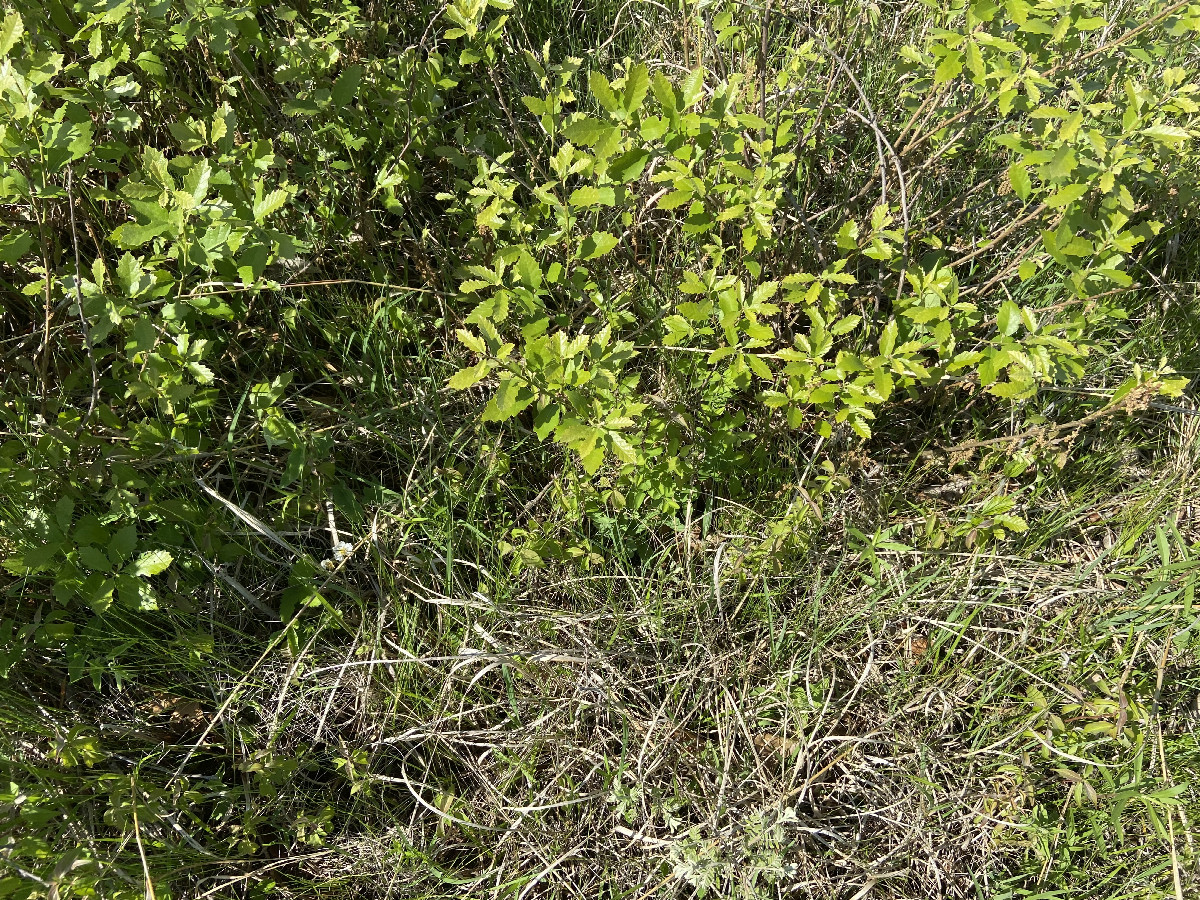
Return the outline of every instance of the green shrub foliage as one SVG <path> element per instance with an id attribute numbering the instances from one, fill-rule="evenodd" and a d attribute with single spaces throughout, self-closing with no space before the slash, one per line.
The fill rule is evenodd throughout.
<path id="1" fill-rule="evenodd" d="M 628 60 L 614 72 L 580 72 L 580 59 L 551 63 L 550 52 L 525 54 L 542 90 L 520 101 L 536 119 L 510 150 L 497 154 L 451 152 L 461 176 L 453 196 L 468 259 L 458 291 L 476 302 L 457 337 L 479 359 L 449 382 L 460 391 L 485 382 L 491 395 L 483 418 L 500 421 L 525 413 L 538 435 L 572 450 L 589 476 L 608 466 L 623 502 L 672 509 L 693 479 L 729 475 L 754 459 L 746 445 L 779 424 L 829 437 L 839 423 L 866 439 L 889 407 L 944 383 L 1015 402 L 1078 379 L 1105 321 L 1124 316 L 1120 295 L 1138 279 L 1138 252 L 1165 227 L 1155 216 L 1194 201 L 1195 70 L 1170 64 L 1170 40 L 1193 34 L 1197 24 L 1177 7 L 1149 10 L 1118 32 L 1088 4 L 973 3 L 917 47 L 905 47 L 886 79 L 892 92 L 870 99 L 848 65 L 805 25 L 770 72 L 717 74 L 700 65 L 679 78 Z M 973 221 L 969 196 L 978 192 L 1006 197 L 996 221 Z M 970 154 L 971 189 L 958 193 L 944 181 L 951 160 Z M 848 163 L 862 181 L 825 193 L 813 187 Z M 845 107 L 825 92 L 827 82 L 852 81 Z M 730 47 L 740 32 L 726 14 L 718 43 Z M 1117 400 L 1148 376 L 1140 372 L 1117 391 Z M 1058 297 L 1049 310 L 1019 298 Z M 1182 383 L 1166 378 L 1155 383 L 1169 393 Z"/>

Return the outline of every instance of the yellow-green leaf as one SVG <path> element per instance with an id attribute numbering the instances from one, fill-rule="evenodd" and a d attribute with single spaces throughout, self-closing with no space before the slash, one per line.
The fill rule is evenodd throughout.
<path id="1" fill-rule="evenodd" d="M 473 366 L 463 368 L 456 372 L 447 382 L 448 386 L 454 390 L 465 390 L 475 385 L 487 375 L 490 368 L 489 360 L 483 360 Z"/>
<path id="2" fill-rule="evenodd" d="M 630 113 L 635 112 L 642 106 L 650 86 L 648 70 L 644 64 L 638 63 L 631 67 L 627 76 L 622 99 L 625 110 Z"/>
<path id="3" fill-rule="evenodd" d="M 1027 168 L 1019 162 L 1012 164 L 1008 169 L 1008 177 L 1014 191 L 1019 198 L 1023 201 L 1027 200 L 1031 191 L 1031 179 Z"/>
<path id="4" fill-rule="evenodd" d="M 172 554 L 165 550 L 144 551 L 135 563 L 134 574 L 144 577 L 158 574 L 166 570 L 173 560 Z"/>
<path id="5" fill-rule="evenodd" d="M 1174 144 L 1189 140 L 1191 136 L 1188 131 L 1180 127 L 1162 124 L 1158 124 L 1142 129 L 1141 133 L 1161 143 L 1168 144 Z"/>
<path id="6" fill-rule="evenodd" d="M 1071 184 L 1064 187 L 1050 196 L 1046 201 L 1047 206 L 1051 208 L 1061 208 L 1077 200 L 1086 194 L 1088 190 L 1088 185 L 1084 184 Z"/>
<path id="7" fill-rule="evenodd" d="M 569 204 L 574 207 L 611 206 L 615 203 L 615 193 L 612 187 L 583 186 L 573 191 L 569 198 Z"/>
<path id="8" fill-rule="evenodd" d="M 580 259 L 589 260 L 602 256 L 612 251 L 619 243 L 619 239 L 606 231 L 598 231 L 585 238 L 580 247 Z"/>
<path id="9" fill-rule="evenodd" d="M 20 39 L 24 31 L 24 25 L 20 14 L 15 11 L 9 11 L 0 25 L 0 56 L 7 56 Z"/>

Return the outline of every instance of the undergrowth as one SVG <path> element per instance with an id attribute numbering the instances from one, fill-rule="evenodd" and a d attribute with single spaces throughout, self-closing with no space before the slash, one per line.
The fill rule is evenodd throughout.
<path id="1" fill-rule="evenodd" d="M 1196 893 L 1200 690 L 1194 597 L 1200 550 L 1196 193 L 1200 7 L 1184 2 L 766 3 L 455 0 L 448 4 L 89 3 L 6 3 L 0 28 L 0 378 L 0 823 L 0 897 L 425 897 L 1185 897 Z"/>

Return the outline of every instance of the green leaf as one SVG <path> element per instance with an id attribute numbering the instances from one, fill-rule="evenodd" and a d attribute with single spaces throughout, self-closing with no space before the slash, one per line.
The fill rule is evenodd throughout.
<path id="1" fill-rule="evenodd" d="M 607 437 L 610 445 L 615 455 L 624 462 L 628 464 L 635 464 L 639 461 L 637 453 L 624 436 L 617 432 L 607 432 Z"/>
<path id="2" fill-rule="evenodd" d="M 1008 171 L 1009 180 L 1017 196 L 1023 201 L 1027 200 L 1031 191 L 1031 181 L 1028 169 L 1022 164 L 1018 162 L 1009 166 Z"/>
<path id="3" fill-rule="evenodd" d="M 668 114 L 678 113 L 678 99 L 674 88 L 669 79 L 661 72 L 656 72 L 652 80 L 652 89 L 655 97 Z"/>
<path id="4" fill-rule="evenodd" d="M 358 65 L 352 65 L 347 67 L 334 83 L 331 96 L 333 103 L 339 106 L 345 106 L 352 102 L 357 93 L 365 71 L 363 67 Z"/>
<path id="5" fill-rule="evenodd" d="M 119 261 L 116 268 L 116 279 L 118 284 L 125 293 L 130 296 L 136 296 L 143 274 L 141 260 L 127 251 Z"/>
<path id="6" fill-rule="evenodd" d="M 605 454 L 603 445 L 598 445 L 587 454 L 581 454 L 581 462 L 585 471 L 589 476 L 595 474 L 603 463 Z"/>
<path id="7" fill-rule="evenodd" d="M 142 158 L 145 171 L 150 175 L 159 186 L 164 187 L 168 190 L 174 190 L 174 182 L 169 172 L 167 160 L 164 154 L 155 148 L 147 146 L 143 150 Z"/>
<path id="8" fill-rule="evenodd" d="M 682 205 L 691 201 L 694 195 L 689 184 L 683 189 L 674 190 L 661 197 L 656 204 L 657 208 L 664 211 L 674 209 Z"/>
<path id="9" fill-rule="evenodd" d="M 543 274 L 536 260 L 527 252 L 523 252 L 517 261 L 516 271 L 523 285 L 528 288 L 535 291 L 541 287 L 543 282 Z"/>
<path id="10" fill-rule="evenodd" d="M 173 561 L 173 555 L 165 550 L 150 550 L 142 553 L 135 564 L 133 574 L 143 577 L 159 574 L 167 569 Z"/>
<path id="11" fill-rule="evenodd" d="M 559 425 L 563 409 L 559 403 L 551 403 L 537 413 L 534 419 L 534 430 L 540 441 L 545 441 L 551 432 Z"/>
<path id="12" fill-rule="evenodd" d="M 885 358 L 892 356 L 894 351 L 898 333 L 898 326 L 896 320 L 892 318 L 884 328 L 881 334 L 879 344 L 879 351 L 881 356 Z"/>
<path id="13" fill-rule="evenodd" d="M 683 109 L 689 109 L 703 97 L 706 72 L 703 67 L 697 67 L 686 76 L 680 87 L 683 103 Z"/>
<path id="14" fill-rule="evenodd" d="M 98 548 L 90 545 L 86 545 L 78 548 L 79 561 L 88 568 L 97 572 L 109 572 L 112 568 L 112 563 L 105 553 Z"/>
<path id="15" fill-rule="evenodd" d="M 465 329 L 458 329 L 456 332 L 456 338 L 469 349 L 478 354 L 484 354 L 486 351 L 486 344 L 483 338 Z"/>
<path id="16" fill-rule="evenodd" d="M 938 85 L 953 80 L 961 73 L 963 66 L 961 53 L 951 50 L 946 53 L 937 67 L 934 74 L 934 84 Z"/>
<path id="17" fill-rule="evenodd" d="M 1077 158 L 1074 150 L 1064 143 L 1058 147 L 1052 159 L 1041 168 L 1040 176 L 1043 180 L 1050 179 L 1061 179 L 1069 177 L 1077 165 Z"/>
<path id="18" fill-rule="evenodd" d="M 581 208 L 596 206 L 612 206 L 615 202 L 615 193 L 613 188 L 609 187 L 584 186 L 573 191 L 568 200 L 569 204 L 574 207 Z"/>
<path id="19" fill-rule="evenodd" d="M 997 325 L 1001 335 L 1010 336 L 1016 332 L 1021 323 L 1020 308 L 1012 301 L 1008 300 L 1002 304 L 997 317 Z"/>
<path id="20" fill-rule="evenodd" d="M 468 389 L 486 377 L 490 370 L 492 363 L 488 360 L 483 360 L 475 365 L 461 369 L 451 376 L 447 383 L 449 388 L 460 391 Z"/>
<path id="21" fill-rule="evenodd" d="M 29 251 L 33 245 L 33 239 L 26 231 L 15 230 L 0 238 L 0 261 L 8 263 L 15 263 Z"/>
<path id="22" fill-rule="evenodd" d="M 990 387 L 988 392 L 995 396 L 1005 399 L 1023 399 L 1032 396 L 1036 393 L 1036 384 L 1032 381 L 1010 381 L 996 383 Z"/>
<path id="23" fill-rule="evenodd" d="M 598 429 L 572 418 L 562 419 L 555 432 L 555 440 L 584 455 L 591 452 L 600 434 Z"/>
<path id="24" fill-rule="evenodd" d="M 137 541 L 137 526 L 132 524 L 117 531 L 109 542 L 107 550 L 110 557 L 120 560 L 127 558 L 135 549 Z"/>
<path id="25" fill-rule="evenodd" d="M 111 606 L 112 598 L 115 587 L 115 582 L 99 573 L 92 573 L 83 583 L 80 588 L 80 594 L 88 605 L 97 613 L 103 613 Z"/>
<path id="26" fill-rule="evenodd" d="M 766 362 L 759 356 L 752 354 L 747 354 L 744 358 L 751 371 L 762 380 L 770 382 L 773 381 L 774 376 Z"/>
<path id="27" fill-rule="evenodd" d="M 591 117 L 585 117 L 570 123 L 563 128 L 563 135 L 574 143 L 592 147 L 613 130 L 614 127 Z"/>
<path id="28" fill-rule="evenodd" d="M 594 70 L 589 75 L 589 89 L 598 102 L 608 113 L 614 113 L 621 109 L 621 104 L 604 74 Z"/>
<path id="29" fill-rule="evenodd" d="M 259 201 L 254 204 L 253 213 L 255 221 L 261 224 L 268 216 L 282 208 L 289 198 L 289 192 L 285 189 L 281 188 L 270 192 Z"/>
<path id="30" fill-rule="evenodd" d="M 609 177 L 618 182 L 625 183 L 632 181 L 639 177 L 645 168 L 649 158 L 649 152 L 641 148 L 634 148 L 620 155 L 610 163 L 608 170 Z"/>
<path id="31" fill-rule="evenodd" d="M 284 114 L 291 117 L 310 116 L 315 115 L 320 112 L 321 107 L 315 102 L 309 99 L 295 98 L 284 103 L 281 109 Z"/>
<path id="32" fill-rule="evenodd" d="M 858 245 L 859 229 L 857 223 L 852 220 L 848 220 L 842 224 L 837 233 L 836 238 L 836 242 L 839 249 L 845 251 L 852 251 L 856 249 Z"/>
<path id="33" fill-rule="evenodd" d="M 1045 201 L 1047 206 L 1051 208 L 1061 208 L 1077 200 L 1086 194 L 1089 188 L 1087 184 L 1071 184 L 1064 187 L 1053 194 Z"/>
<path id="34" fill-rule="evenodd" d="M 1187 130 L 1179 127 L 1162 124 L 1157 124 L 1141 130 L 1141 133 L 1160 143 L 1171 145 L 1189 140 L 1191 136 Z"/>
<path id="35" fill-rule="evenodd" d="M 629 114 L 635 112 L 641 108 L 647 94 L 650 84 L 647 66 L 639 62 L 631 67 L 627 76 L 622 98 L 624 108 Z"/>
<path id="36" fill-rule="evenodd" d="M 640 127 L 639 132 L 641 136 L 644 140 L 652 143 L 658 141 L 670 129 L 670 123 L 668 119 L 664 117 L 651 115 L 643 117 Z"/>
<path id="37" fill-rule="evenodd" d="M 193 207 L 203 202 L 208 193 L 212 173 L 209 162 L 205 159 L 194 164 L 182 181 L 182 188 L 189 196 Z"/>
<path id="38" fill-rule="evenodd" d="M 858 325 L 862 318 L 860 315 L 850 315 L 841 319 L 829 328 L 829 332 L 835 335 L 843 335 L 854 329 Z"/>
<path id="39" fill-rule="evenodd" d="M 502 379 L 492 400 L 484 411 L 483 421 L 503 421 L 514 417 L 532 403 L 535 398 L 535 394 L 523 379 L 508 377 Z"/>
<path id="40" fill-rule="evenodd" d="M 166 75 L 166 68 L 163 64 L 160 57 L 150 51 L 143 51 L 133 60 L 144 72 L 155 77 L 162 77 Z M 101 33 L 97 30 L 96 34 Z"/>
<path id="41" fill-rule="evenodd" d="M 0 25 L 0 56 L 7 56 L 20 39 L 24 31 L 24 26 L 22 18 L 16 11 L 9 11 Z"/>
<path id="42" fill-rule="evenodd" d="M 619 239 L 608 232 L 598 231 L 585 238 L 580 247 L 579 258 L 583 260 L 590 260 L 604 255 L 612 251 L 619 243 Z"/>

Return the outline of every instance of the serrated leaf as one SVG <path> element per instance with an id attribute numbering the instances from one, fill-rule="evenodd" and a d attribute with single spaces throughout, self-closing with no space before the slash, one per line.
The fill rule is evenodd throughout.
<path id="1" fill-rule="evenodd" d="M 673 191 L 659 198 L 657 205 L 659 209 L 666 210 L 674 209 L 690 201 L 694 195 L 693 195 L 690 185 L 686 188 L 681 190 Z"/>
<path id="2" fill-rule="evenodd" d="M 1031 381 L 1009 381 L 994 384 L 988 389 L 988 393 L 1004 399 L 1020 399 L 1032 396 L 1036 391 L 1036 384 Z"/>
<path id="3" fill-rule="evenodd" d="M 551 403 L 537 413 L 534 419 L 534 430 L 540 441 L 545 441 L 551 432 L 558 426 L 562 412 L 562 406 L 557 403 Z"/>
<path id="4" fill-rule="evenodd" d="M 1161 143 L 1168 144 L 1174 144 L 1189 140 L 1191 136 L 1188 131 L 1180 127 L 1162 124 L 1158 124 L 1142 129 L 1141 133 Z"/>
<path id="5" fill-rule="evenodd" d="M 572 418 L 562 419 L 555 432 L 555 440 L 583 454 L 591 451 L 599 434 L 598 429 Z"/>
<path id="6" fill-rule="evenodd" d="M 144 72 L 155 77 L 162 77 L 166 75 L 166 68 L 162 62 L 160 57 L 150 51 L 143 51 L 133 60 Z M 98 29 L 94 34 L 101 34 Z"/>
<path id="7" fill-rule="evenodd" d="M 151 176 L 158 186 L 171 190 L 175 189 L 174 182 L 170 174 L 166 157 L 162 152 L 152 147 L 143 148 L 142 160 L 144 169 Z M 140 185 L 149 190 L 149 185 Z"/>
<path id="8" fill-rule="evenodd" d="M 137 541 L 137 526 L 132 524 L 122 528 L 115 533 L 109 542 L 107 550 L 110 557 L 120 560 L 127 558 L 135 549 Z"/>
<path id="9" fill-rule="evenodd" d="M 676 92 L 669 79 L 661 72 L 656 72 L 652 80 L 652 89 L 655 97 L 668 114 L 674 113 L 678 111 Z"/>
<path id="10" fill-rule="evenodd" d="M 706 72 L 703 67 L 697 67 L 686 76 L 680 87 L 683 103 L 683 109 L 689 109 L 703 97 L 703 89 Z"/>
<path id="11" fill-rule="evenodd" d="M 892 318 L 884 328 L 881 334 L 879 344 L 879 350 L 881 357 L 891 357 L 894 351 L 898 333 L 898 326 L 896 320 Z"/>
<path id="12" fill-rule="evenodd" d="M 132 296 L 136 291 L 143 274 L 140 258 L 134 256 L 127 251 L 119 261 L 116 268 L 116 279 L 118 284 L 125 293 Z"/>
<path id="13" fill-rule="evenodd" d="M 253 213 L 256 223 L 262 223 L 270 215 L 284 206 L 289 197 L 289 192 L 285 189 L 280 188 L 270 192 L 254 205 Z"/>
<path id="14" fill-rule="evenodd" d="M 332 102 L 340 107 L 351 103 L 357 94 L 365 71 L 361 65 L 352 65 L 347 67 L 334 83 L 331 95 Z"/>
<path id="15" fill-rule="evenodd" d="M 627 76 L 622 98 L 623 106 L 628 113 L 632 113 L 640 109 L 646 97 L 650 84 L 647 66 L 639 62 L 631 67 Z"/>
<path id="16" fill-rule="evenodd" d="M 458 371 L 448 379 L 447 385 L 450 389 L 460 391 L 468 389 L 486 377 L 490 369 L 490 361 L 483 360 L 473 366 L 466 367 Z"/>
<path id="17" fill-rule="evenodd" d="M 852 220 L 848 220 L 840 226 L 836 236 L 836 242 L 839 249 L 845 251 L 852 251 L 858 247 L 859 229 L 857 223 Z"/>
<path id="18" fill-rule="evenodd" d="M 753 292 L 751 298 L 751 304 L 754 306 L 764 303 L 774 297 L 779 288 L 779 283 L 775 281 L 768 281 L 758 285 Z"/>
<path id="19" fill-rule="evenodd" d="M 944 307 L 911 307 L 901 311 L 900 314 L 919 324 L 926 324 L 932 321 L 945 318 L 950 311 Z"/>
<path id="20" fill-rule="evenodd" d="M 774 376 L 766 362 L 759 356 L 752 354 L 748 354 L 744 357 L 747 365 L 754 374 L 761 379 L 769 382 L 773 381 Z"/>
<path id="21" fill-rule="evenodd" d="M 1050 161 L 1043 165 L 1040 171 L 1040 176 L 1044 179 L 1064 179 L 1070 176 L 1078 164 L 1076 153 L 1070 146 L 1063 144 L 1058 147 Z"/>
<path id="22" fill-rule="evenodd" d="M 606 77 L 598 71 L 594 70 L 589 73 L 589 87 L 592 94 L 600 105 L 609 113 L 613 113 L 621 108 L 621 104 Z"/>
<path id="23" fill-rule="evenodd" d="M 483 421 L 503 421 L 514 417 L 532 403 L 535 398 L 535 394 L 523 380 L 511 377 L 502 379 L 492 400 L 485 409 L 483 416 Z"/>
<path id="24" fill-rule="evenodd" d="M 607 432 L 607 437 L 611 447 L 615 455 L 624 462 L 628 464 L 636 464 L 638 461 L 638 456 L 636 452 L 625 437 L 618 432 Z"/>
<path id="25" fill-rule="evenodd" d="M 961 53 L 957 51 L 948 51 L 935 69 L 934 78 L 934 84 L 938 85 L 953 80 L 962 72 L 963 65 Z"/>
<path id="26" fill-rule="evenodd" d="M 111 571 L 112 565 L 111 561 L 105 553 L 98 548 L 90 545 L 86 545 L 78 548 L 78 553 L 80 562 L 89 569 L 99 572 L 106 572 Z"/>
<path id="27" fill-rule="evenodd" d="M 486 352 L 486 345 L 483 338 L 465 329 L 458 329 L 456 332 L 457 339 L 469 349 L 475 353 L 482 354 Z"/>
<path id="28" fill-rule="evenodd" d="M 582 241 L 579 254 L 580 260 L 590 260 L 604 255 L 612 251 L 619 244 L 619 239 L 607 232 L 601 231 L 593 233 Z"/>
<path id="29" fill-rule="evenodd" d="M 603 463 L 605 454 L 604 446 L 598 445 L 586 455 L 581 454 L 581 462 L 585 471 L 589 476 L 595 474 Z"/>
<path id="30" fill-rule="evenodd" d="M 854 329 L 858 325 L 862 318 L 861 316 L 856 314 L 844 317 L 830 327 L 829 332 L 835 335 L 843 335 Z"/>
<path id="31" fill-rule="evenodd" d="M 215 373 L 209 368 L 202 363 L 193 360 L 188 362 L 187 367 L 188 372 L 195 378 L 198 383 L 205 384 L 211 383 L 215 378 Z"/>
<path id="32" fill-rule="evenodd" d="M 586 146 L 593 146 L 614 129 L 612 126 L 590 117 L 585 117 L 568 124 L 563 129 L 563 133 L 566 138 L 574 143 Z"/>
<path id="33" fill-rule="evenodd" d="M 134 574 L 141 577 L 146 577 L 158 574 L 166 570 L 174 560 L 172 554 L 165 550 L 152 550 L 141 553 L 134 567 Z"/>
<path id="34" fill-rule="evenodd" d="M 536 291 L 542 286 L 543 274 L 536 260 L 527 252 L 522 252 L 516 263 L 515 270 L 523 285 L 528 288 Z"/>
<path id="35" fill-rule="evenodd" d="M 1089 188 L 1087 184 L 1070 184 L 1057 191 L 1045 200 L 1046 204 L 1049 208 L 1061 208 L 1077 200 L 1086 194 Z"/>
<path id="36" fill-rule="evenodd" d="M 1023 201 L 1027 200 L 1032 188 L 1030 176 L 1027 168 L 1019 162 L 1009 165 L 1008 172 L 1008 177 L 1014 191 L 1019 198 Z"/>
<path id="37" fill-rule="evenodd" d="M 317 103 L 308 99 L 296 98 L 285 102 L 282 106 L 282 112 L 286 115 L 291 117 L 310 116 L 315 115 L 320 112 L 321 108 Z"/>
<path id="38" fill-rule="evenodd" d="M 615 202 L 615 193 L 613 188 L 607 187 L 584 186 L 573 191 L 568 200 L 569 204 L 574 207 L 581 208 L 596 206 L 612 206 Z"/>
<path id="39" fill-rule="evenodd" d="M 616 182 L 625 183 L 632 181 L 639 177 L 645 168 L 649 158 L 649 152 L 640 148 L 634 148 L 620 155 L 610 163 L 608 169 L 608 176 Z"/>
<path id="40" fill-rule="evenodd" d="M 7 56 L 20 39 L 24 31 L 24 26 L 22 18 L 16 11 L 9 11 L 0 25 L 0 56 Z"/>
<path id="41" fill-rule="evenodd" d="M 1002 304 L 997 317 L 997 326 L 1001 334 L 1005 336 L 1011 336 L 1016 332 L 1021 323 L 1020 308 L 1012 301 L 1007 300 Z"/>

